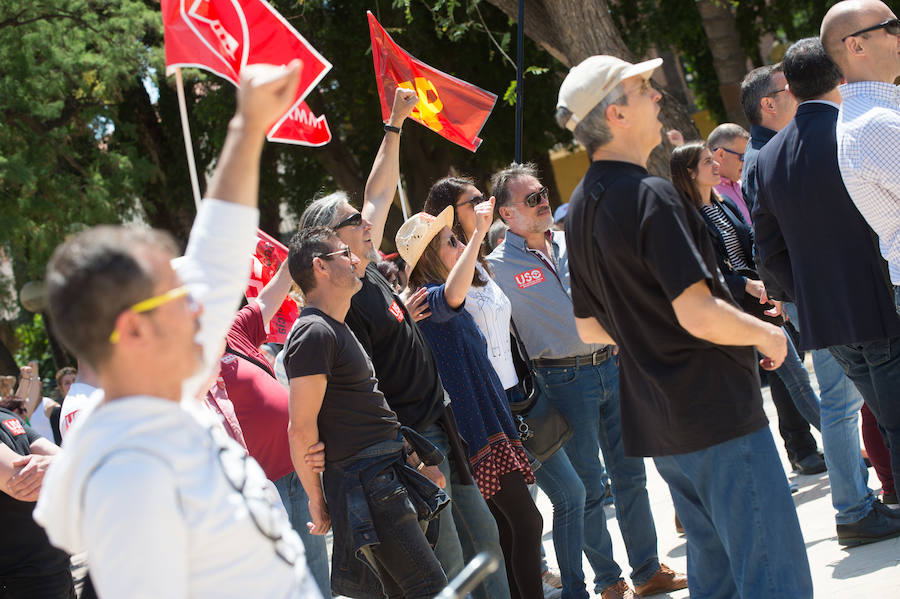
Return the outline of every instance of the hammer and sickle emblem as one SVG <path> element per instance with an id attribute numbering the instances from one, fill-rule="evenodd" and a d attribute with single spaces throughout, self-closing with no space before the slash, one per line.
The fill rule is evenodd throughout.
<path id="1" fill-rule="evenodd" d="M 410 81 L 399 83 L 399 87 L 416 91 L 419 101 L 411 114 L 418 117 L 430 128 L 435 131 L 441 131 L 443 126 L 436 116 L 443 110 L 443 105 L 439 97 L 436 89 L 433 83 L 424 77 L 415 77 L 415 88 Z M 429 91 L 433 99 L 429 99 Z"/>

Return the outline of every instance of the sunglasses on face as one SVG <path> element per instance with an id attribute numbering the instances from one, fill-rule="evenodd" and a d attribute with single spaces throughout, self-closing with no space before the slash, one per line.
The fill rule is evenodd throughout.
<path id="1" fill-rule="evenodd" d="M 361 225 L 362 221 L 362 216 L 360 212 L 356 212 L 338 223 L 338 224 L 332 227 L 332 230 L 336 231 L 344 227 L 352 226 L 353 227 L 357 227 Z"/>
<path id="2" fill-rule="evenodd" d="M 447 243 L 451 248 L 456 249 L 459 247 L 460 243 L 459 241 L 454 234 L 451 234 L 447 241 Z"/>
<path id="3" fill-rule="evenodd" d="M 351 250 L 349 246 L 346 246 L 341 249 L 333 252 L 322 254 L 317 255 L 317 257 L 324 258 L 329 258 L 333 256 L 342 255 L 351 260 L 351 254 L 352 254 Z"/>
<path id="4" fill-rule="evenodd" d="M 137 313 L 144 313 L 155 309 L 165 304 L 184 297 L 188 297 L 189 306 L 192 311 L 197 310 L 197 303 L 191 296 L 186 286 L 181 286 L 168 291 L 141 301 L 134 304 L 122 311 L 131 311 Z M 115 344 L 120 340 L 120 334 L 116 328 L 110 335 L 109 339 L 110 343 Z"/>
<path id="5" fill-rule="evenodd" d="M 900 19 L 895 18 L 884 21 L 878 24 L 857 31 L 846 36 L 841 39 L 842 42 L 849 38 L 880 29 L 884 29 L 889 35 L 900 36 Z"/>
<path id="6" fill-rule="evenodd" d="M 717 147 L 719 148 L 714 148 L 713 151 L 720 149 L 727 153 L 737 156 L 740 161 L 743 162 L 744 160 L 744 156 L 742 153 L 723 147 Z"/>
<path id="7" fill-rule="evenodd" d="M 528 194 L 521 203 L 527 207 L 532 208 L 538 205 L 543 201 L 549 201 L 549 187 L 542 187 L 541 189 L 535 192 Z"/>
<path id="8" fill-rule="evenodd" d="M 474 206 L 485 201 L 483 196 L 477 195 L 469 199 L 455 204 L 455 207 L 461 207 L 467 205 L 465 204 L 470 204 L 474 209 Z"/>

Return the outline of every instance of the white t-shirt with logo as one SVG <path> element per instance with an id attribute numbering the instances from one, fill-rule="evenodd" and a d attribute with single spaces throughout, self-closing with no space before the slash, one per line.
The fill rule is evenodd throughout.
<path id="1" fill-rule="evenodd" d="M 104 394 L 102 390 L 82 382 L 76 381 L 71 386 L 63 402 L 61 410 L 59 427 L 62 440 L 64 440 L 71 429 L 75 421 L 79 418 L 87 411 L 92 409 L 96 406 L 103 400 Z"/>

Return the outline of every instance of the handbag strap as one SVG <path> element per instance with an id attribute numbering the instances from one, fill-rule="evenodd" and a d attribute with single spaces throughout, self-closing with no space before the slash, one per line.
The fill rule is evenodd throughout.
<path id="1" fill-rule="evenodd" d="M 530 359 L 519 334 L 512 317 L 510 317 L 510 323 L 519 353 L 520 356 L 527 366 L 529 371 L 533 374 L 533 370 Z"/>

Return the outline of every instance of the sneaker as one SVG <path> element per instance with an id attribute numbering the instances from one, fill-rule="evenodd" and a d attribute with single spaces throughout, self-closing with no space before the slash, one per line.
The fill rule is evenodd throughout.
<path id="1" fill-rule="evenodd" d="M 883 511 L 894 512 L 879 502 L 875 502 L 871 511 L 862 519 L 855 523 L 837 525 L 837 536 L 839 544 L 846 547 L 851 547 L 897 537 L 900 536 L 900 516 L 893 516 Z"/>
<path id="2" fill-rule="evenodd" d="M 548 569 L 542 573 L 542 579 L 544 583 L 549 585 L 554 588 L 561 589 L 563 585 L 559 574 L 552 571 Z"/>
<path id="3" fill-rule="evenodd" d="M 819 452 L 814 452 L 797 461 L 791 460 L 791 464 L 793 468 L 798 474 L 805 475 L 813 475 L 825 472 L 827 469 L 824 458 Z"/>
<path id="4" fill-rule="evenodd" d="M 635 590 L 638 595 L 642 597 L 658 593 L 675 591 L 687 588 L 688 584 L 686 575 L 682 573 L 677 573 L 666 565 L 661 563 L 659 569 L 645 584 L 637 585 Z"/>
<path id="5" fill-rule="evenodd" d="M 621 579 L 618 582 L 604 589 L 600 594 L 600 599 L 640 599 L 640 597 L 634 593 L 627 583 Z"/>

